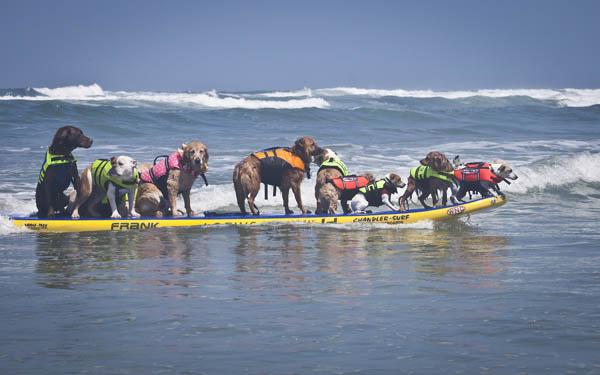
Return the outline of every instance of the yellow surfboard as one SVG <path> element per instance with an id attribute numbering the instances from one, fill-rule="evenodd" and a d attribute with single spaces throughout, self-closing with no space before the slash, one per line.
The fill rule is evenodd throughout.
<path id="1" fill-rule="evenodd" d="M 313 215 L 279 215 L 243 216 L 227 214 L 220 215 L 216 214 L 200 217 L 180 217 L 158 218 L 147 217 L 137 218 L 107 219 L 71 219 L 67 218 L 53 219 L 41 219 L 34 217 L 9 217 L 15 226 L 39 232 L 68 232 L 101 231 L 142 230 L 155 228 L 200 226 L 217 224 L 248 225 L 271 222 L 325 224 L 364 223 L 409 224 L 425 220 L 434 221 L 445 220 L 473 213 L 484 209 L 498 207 L 506 203 L 506 196 L 481 198 L 461 204 L 429 209 L 414 209 L 401 212 L 395 211 L 376 212 L 368 214 Z"/>

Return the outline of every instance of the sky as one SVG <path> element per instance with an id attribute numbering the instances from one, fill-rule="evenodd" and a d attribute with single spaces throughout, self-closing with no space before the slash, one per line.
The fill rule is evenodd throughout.
<path id="1" fill-rule="evenodd" d="M 279 1 L 165 1 L 145 0 L 59 1 L 0 0 L 0 88 L 53 87 L 99 84 L 104 90 L 147 91 L 200 91 L 216 89 L 222 91 L 289 90 L 305 88 L 356 87 L 360 88 L 458 90 L 528 88 L 600 88 L 600 1 L 509 0 L 379 1 L 327 0 Z"/>

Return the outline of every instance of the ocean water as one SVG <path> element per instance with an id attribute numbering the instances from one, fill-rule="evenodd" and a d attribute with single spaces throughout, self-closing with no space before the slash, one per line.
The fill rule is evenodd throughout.
<path id="1" fill-rule="evenodd" d="M 306 374 L 310 373 L 417 374 L 495 374 L 600 373 L 600 89 L 494 90 L 448 92 L 335 88 L 245 92 L 114 92 L 92 85 L 55 88 L 0 89 L 0 315 L 0 370 L 6 374 Z M 251 227 L 224 226 L 151 230 L 140 232 L 44 234 L 18 230 L 7 220 L 9 215 L 25 216 L 35 211 L 35 186 L 46 148 L 58 126 L 74 124 L 95 140 L 92 148 L 75 150 L 80 171 L 96 159 L 127 154 L 142 162 L 173 151 L 184 141 L 201 140 L 209 148 L 208 188 L 198 180 L 191 193 L 194 210 L 237 210 L 231 179 L 234 165 L 249 153 L 271 146 L 288 146 L 301 136 L 312 136 L 320 146 L 335 149 L 352 172 L 397 173 L 404 177 L 429 150 L 471 161 L 507 160 L 520 178 L 502 189 L 510 200 L 501 208 L 442 223 L 424 222 L 408 226 L 274 224 Z M 280 195 L 265 201 L 261 190 L 257 203 L 263 213 L 284 213 Z M 313 178 L 302 183 L 303 200 L 308 209 L 315 209 Z"/>

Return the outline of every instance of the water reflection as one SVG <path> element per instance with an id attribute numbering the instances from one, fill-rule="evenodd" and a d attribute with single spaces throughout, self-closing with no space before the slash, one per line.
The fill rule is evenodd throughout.
<path id="1" fill-rule="evenodd" d="M 160 271 L 172 275 L 184 275 L 191 272 L 190 262 L 195 235 L 175 228 L 164 229 L 166 230 L 141 232 L 92 232 L 70 233 L 41 233 L 36 236 L 36 249 L 37 259 L 36 272 L 44 276 L 39 279 L 39 284 L 51 288 L 68 288 L 85 283 L 104 281 L 110 281 L 123 275 L 115 275 L 115 272 L 131 270 L 137 267 L 134 261 L 152 259 L 169 259 L 168 268 Z"/>
<path id="2" fill-rule="evenodd" d="M 48 288 L 73 288 L 100 282 L 125 282 L 149 288 L 160 286 L 189 287 L 217 283 L 243 297 L 245 290 L 261 290 L 292 298 L 313 297 L 317 294 L 370 295 L 383 286 L 406 284 L 419 280 L 424 281 L 442 278 L 444 283 L 471 283 L 475 285 L 486 285 L 480 276 L 502 272 L 504 249 L 508 239 L 460 221 L 453 221 L 426 228 L 379 226 L 264 225 L 247 227 L 237 226 L 223 226 L 200 228 L 177 228 L 140 232 L 37 234 L 36 244 L 38 283 Z"/>

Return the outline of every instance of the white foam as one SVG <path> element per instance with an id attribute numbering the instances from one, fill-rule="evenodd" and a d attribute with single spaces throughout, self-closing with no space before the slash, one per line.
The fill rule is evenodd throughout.
<path id="1" fill-rule="evenodd" d="M 342 87 L 315 89 L 305 88 L 299 90 L 266 92 L 257 94 L 247 94 L 219 93 L 215 90 L 199 93 L 134 92 L 120 91 L 113 92 L 103 90 L 97 83 L 88 86 L 80 85 L 55 88 L 34 88 L 41 96 L 0 96 L 0 100 L 26 100 L 31 101 L 54 100 L 79 101 L 119 101 L 128 101 L 138 105 L 146 103 L 156 103 L 224 109 L 232 108 L 251 109 L 289 109 L 312 108 L 329 108 L 330 104 L 326 101 L 326 97 L 355 96 L 365 96 L 377 98 L 385 96 L 390 96 L 406 98 L 433 98 L 462 99 L 479 96 L 493 98 L 502 98 L 514 96 L 524 96 L 539 100 L 546 100 L 553 101 L 562 106 L 575 107 L 583 107 L 600 104 L 600 89 L 576 89 L 572 88 L 558 89 L 491 89 L 452 91 L 385 89 L 372 89 L 348 87 Z M 286 100 L 259 100 L 260 97 L 267 98 L 302 98 Z"/>
<path id="2" fill-rule="evenodd" d="M 600 154 L 594 154 L 587 152 L 571 155 L 561 158 L 554 157 L 543 159 L 525 166 L 513 166 L 513 169 L 517 174 L 519 178 L 515 181 L 511 181 L 511 185 L 502 184 L 502 189 L 508 192 L 525 193 L 531 190 L 539 190 L 551 187 L 557 187 L 575 183 L 581 181 L 592 183 L 600 182 L 600 168 L 598 168 L 600 161 Z"/>
<path id="3" fill-rule="evenodd" d="M 163 104 L 179 106 L 220 109 L 291 109 L 314 108 L 329 108 L 329 104 L 325 99 L 308 97 L 301 99 L 279 100 L 267 100 L 249 99 L 233 95 L 220 95 L 214 90 L 202 93 L 176 93 L 150 92 L 104 91 L 97 83 L 89 86 L 70 86 L 52 89 L 46 88 L 36 88 L 35 90 L 44 95 L 38 96 L 0 96 L 0 100 L 18 100 L 37 101 L 58 100 L 83 102 L 83 104 L 89 104 L 100 101 L 105 102 L 110 102 L 114 101 L 123 102 L 127 105 L 134 105 Z"/>
<path id="4" fill-rule="evenodd" d="M 279 91 L 257 94 L 257 96 L 267 97 L 274 98 L 299 97 L 312 97 L 312 90 L 306 87 L 301 90 L 293 91 Z"/>
<path id="5" fill-rule="evenodd" d="M 540 100 L 552 100 L 564 106 L 575 107 L 582 107 L 600 104 L 600 89 L 569 89 L 571 88 L 557 90 L 553 89 L 513 89 L 509 90 L 501 89 L 487 89 L 471 91 L 445 91 L 423 90 L 409 90 L 395 89 L 391 90 L 375 89 L 369 89 L 346 87 L 330 88 L 313 90 L 314 94 L 321 96 L 339 96 L 352 95 L 376 97 L 390 96 L 406 98 L 434 98 L 461 99 L 478 96 L 494 98 L 501 98 L 515 96 L 525 96 Z"/>
<path id="6" fill-rule="evenodd" d="M 98 84 L 94 83 L 94 84 L 87 86 L 82 85 L 61 87 L 52 89 L 48 88 L 33 88 L 38 92 L 50 98 L 55 99 L 61 100 L 76 99 L 83 99 L 87 98 L 89 99 L 105 97 L 105 94 L 103 90 Z"/>
<path id="7" fill-rule="evenodd" d="M 29 231 L 28 229 L 15 226 L 11 220 L 9 220 L 8 216 L 4 216 L 0 215 L 0 236 L 2 236 L 17 233 L 25 233 Z"/>

